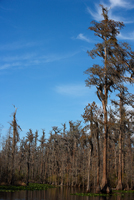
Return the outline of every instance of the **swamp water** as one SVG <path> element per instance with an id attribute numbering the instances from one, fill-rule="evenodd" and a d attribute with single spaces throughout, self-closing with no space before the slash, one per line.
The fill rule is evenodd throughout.
<path id="1" fill-rule="evenodd" d="M 99 196 L 95 197 L 83 196 L 70 195 L 70 194 L 75 193 L 81 193 L 85 192 L 81 189 L 76 188 L 58 187 L 60 188 L 52 188 L 42 191 L 25 191 L 7 192 L 0 192 L 0 200 L 134 200 L 134 193 L 127 193 L 122 196 L 121 196 L 120 192 L 118 195 L 114 196 L 105 197 Z"/>

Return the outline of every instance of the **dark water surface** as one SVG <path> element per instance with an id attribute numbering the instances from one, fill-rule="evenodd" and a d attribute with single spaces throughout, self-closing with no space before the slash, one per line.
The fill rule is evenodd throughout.
<path id="1" fill-rule="evenodd" d="M 10 192 L 8 193 L 4 192 L 0 192 L 0 200 L 134 200 L 134 193 L 130 193 L 126 194 L 124 196 L 116 195 L 118 196 L 102 197 L 93 197 L 83 196 L 79 196 L 69 195 L 72 193 L 76 193 L 76 192 L 80 193 L 81 192 L 85 192 L 81 189 L 73 188 L 61 187 L 59 188 L 53 188 L 43 191 L 24 191 Z"/>

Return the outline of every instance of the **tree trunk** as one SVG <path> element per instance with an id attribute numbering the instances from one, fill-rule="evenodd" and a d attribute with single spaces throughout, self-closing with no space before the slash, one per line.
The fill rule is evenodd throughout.
<path id="1" fill-rule="evenodd" d="M 87 192 L 90 192 L 91 188 L 90 190 L 90 172 L 91 168 L 90 170 L 91 162 L 91 147 L 90 147 L 88 161 L 88 173 L 87 186 Z"/>
<path id="2" fill-rule="evenodd" d="M 104 71 L 104 82 L 105 80 L 104 89 L 104 93 L 102 101 L 104 116 L 104 139 L 103 156 L 103 174 L 101 188 L 102 192 L 106 193 L 110 193 L 110 189 L 107 184 L 107 138 L 108 134 L 107 117 L 107 101 L 108 97 L 107 82 L 107 38 L 105 35 L 105 49 L 104 47 L 105 55 L 105 59 L 104 64 L 105 62 Z M 106 25 L 107 27 L 107 23 L 106 21 Z"/>
<path id="3" fill-rule="evenodd" d="M 30 143 L 29 141 L 29 145 L 28 149 L 29 147 L 28 152 L 27 165 L 27 177 L 26 184 L 28 187 L 29 183 L 29 174 L 30 166 L 29 168 L 30 162 Z"/>
<path id="4" fill-rule="evenodd" d="M 132 191 L 133 187 L 133 183 L 132 179 L 133 173 L 133 169 L 132 160 L 133 162 L 132 151 L 131 146 L 130 133 L 129 136 L 129 152 L 131 163 L 131 168 L 130 166 L 131 172 L 131 188 L 130 188 Z"/>
<path id="5" fill-rule="evenodd" d="M 106 105 L 106 101 L 104 102 L 103 100 L 102 104 L 103 102 L 104 117 L 104 138 L 103 153 L 103 171 L 101 187 L 102 192 L 106 193 L 110 193 L 110 188 L 108 187 L 107 176 L 107 137 L 108 133 L 107 120 L 107 112 Z"/>
<path id="6" fill-rule="evenodd" d="M 121 91 L 120 102 L 120 124 L 119 139 L 119 157 L 118 172 L 118 183 L 116 189 L 118 190 L 122 190 L 122 171 L 123 173 L 122 169 L 122 165 L 123 167 L 122 162 L 122 141 L 123 127 L 123 101 L 121 97 L 122 97 L 122 93 Z"/>
<path id="7" fill-rule="evenodd" d="M 12 174 L 11 181 L 11 185 L 14 185 L 14 174 L 15 176 L 14 171 L 14 163 L 15 149 L 15 145 L 16 143 L 15 142 L 16 130 L 17 132 L 16 127 L 17 129 L 16 125 L 16 121 L 15 117 L 16 113 L 15 111 L 13 118 L 13 134 L 12 147 L 12 161 L 11 166 Z"/>
<path id="8" fill-rule="evenodd" d="M 100 184 L 99 180 L 100 174 L 100 151 L 99 140 L 99 136 L 97 132 L 97 184 L 96 193 L 99 193 L 100 191 Z"/>
<path id="9" fill-rule="evenodd" d="M 121 131 L 120 129 L 119 138 L 119 157 L 118 172 L 118 183 L 116 189 L 118 190 L 122 190 L 122 136 Z"/>

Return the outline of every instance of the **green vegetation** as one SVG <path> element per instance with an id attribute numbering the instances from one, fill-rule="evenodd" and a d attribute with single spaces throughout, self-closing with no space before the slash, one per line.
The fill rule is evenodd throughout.
<path id="1" fill-rule="evenodd" d="M 74 193 L 76 194 L 72 194 L 70 195 L 84 196 L 89 196 L 94 197 L 101 196 L 105 196 L 105 197 L 114 195 L 115 196 L 119 194 L 119 195 L 124 196 L 124 194 L 120 193 L 107 194 L 103 193 Z"/>
<path id="2" fill-rule="evenodd" d="M 123 193 L 121 194 L 130 193 L 134 193 L 134 190 L 117 190 L 113 191 L 114 194 Z"/>
<path id="3" fill-rule="evenodd" d="M 108 194 L 103 194 L 99 193 L 101 194 L 91 193 L 74 193 L 76 194 L 71 194 L 71 195 L 84 196 L 89 196 L 93 197 L 100 196 L 111 196 Z"/>
<path id="4" fill-rule="evenodd" d="M 93 197 L 102 196 L 117 196 L 118 195 L 123 196 L 127 193 L 134 193 L 134 190 L 125 191 L 123 190 L 115 190 L 114 192 L 113 190 L 111 194 L 97 193 L 75 193 L 70 195 L 84 196 L 89 196 Z"/>
<path id="5" fill-rule="evenodd" d="M 0 192 L 12 192 L 22 190 L 29 190 L 33 191 L 34 190 L 45 190 L 49 188 L 54 188 L 56 187 L 51 185 L 45 184 L 41 184 L 33 183 L 29 183 L 29 185 L 27 186 L 10 186 L 12 185 L 8 186 L 0 186 Z"/>

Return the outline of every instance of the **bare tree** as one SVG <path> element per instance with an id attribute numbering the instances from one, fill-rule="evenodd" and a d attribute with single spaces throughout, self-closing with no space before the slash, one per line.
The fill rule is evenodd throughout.
<path id="1" fill-rule="evenodd" d="M 15 172 L 14 166 L 15 158 L 15 149 L 16 145 L 19 140 L 19 130 L 21 130 L 20 126 L 17 124 L 16 117 L 17 108 L 14 106 L 15 107 L 15 111 L 13 115 L 13 120 L 11 124 L 9 124 L 13 127 L 13 131 L 12 146 L 12 156 L 11 169 L 12 173 L 11 171 L 11 185 L 14 185 L 14 180 L 15 176 L 14 172 Z"/>
<path id="2" fill-rule="evenodd" d="M 31 150 L 34 137 L 34 136 L 31 129 L 29 129 L 29 132 L 27 134 L 26 146 L 25 149 L 26 147 L 27 157 L 27 172 L 26 185 L 29 185 L 29 180 L 30 166 L 31 154 Z"/>

